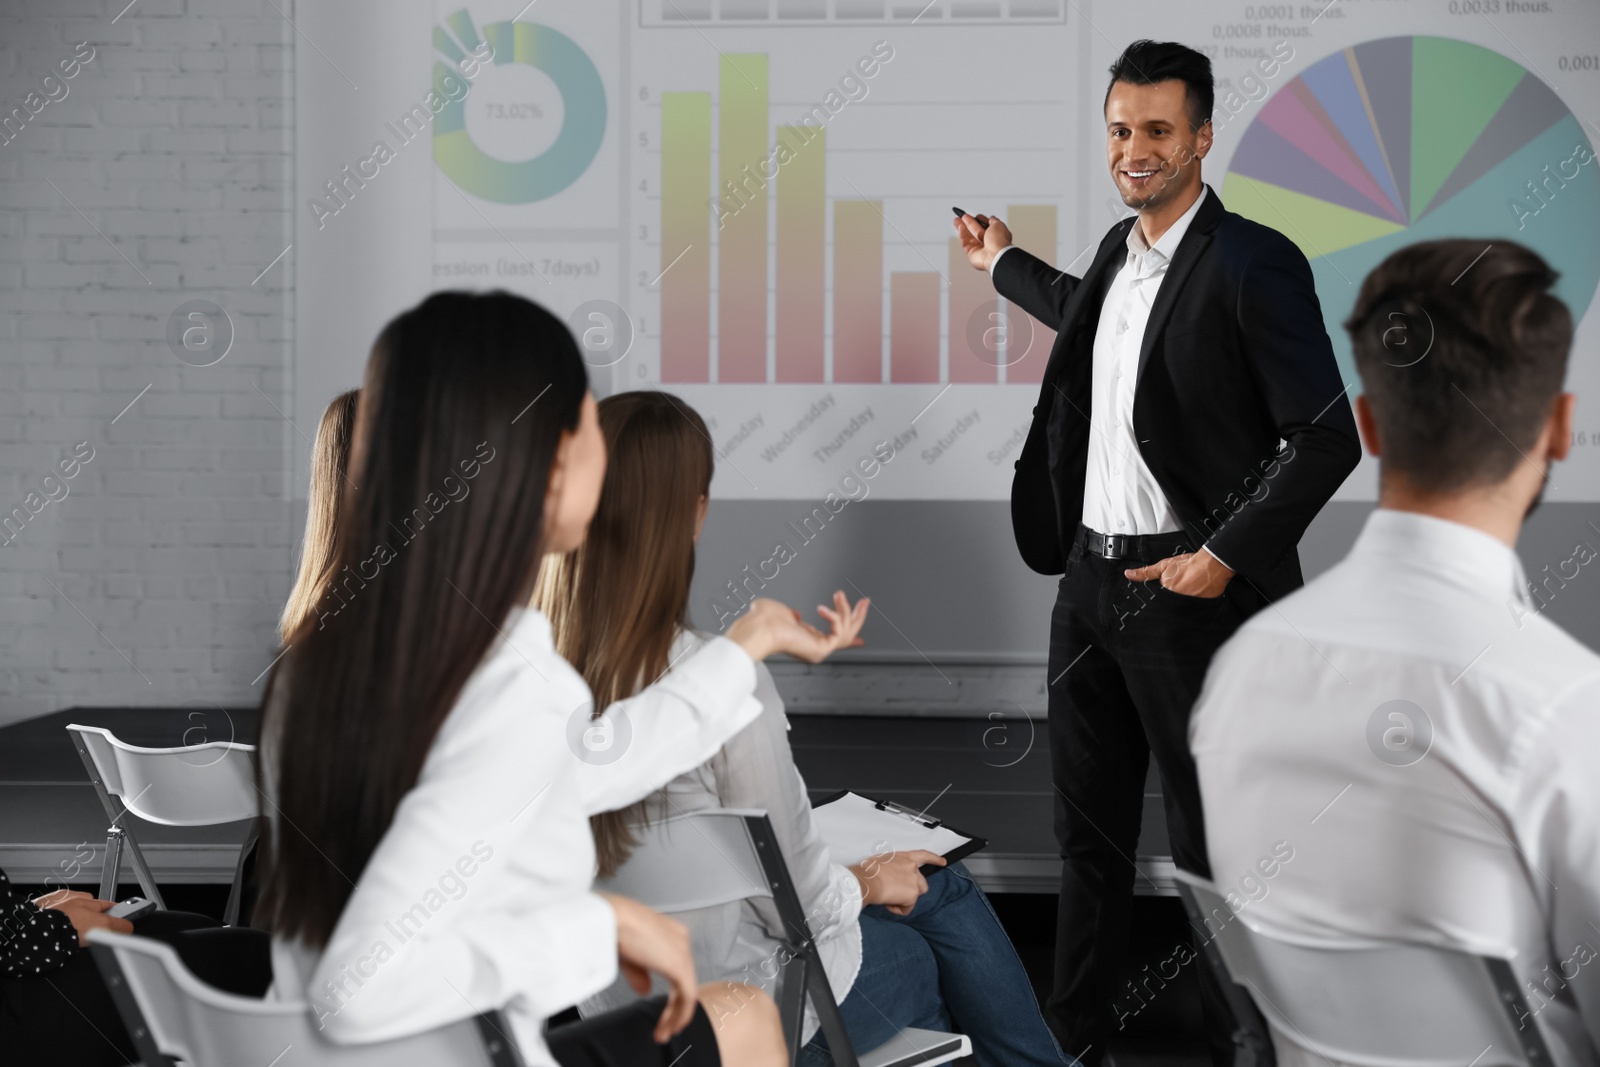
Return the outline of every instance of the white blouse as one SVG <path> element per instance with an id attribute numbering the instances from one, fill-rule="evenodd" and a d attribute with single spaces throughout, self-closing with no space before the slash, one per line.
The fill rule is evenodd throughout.
<path id="1" fill-rule="evenodd" d="M 309 1001 L 327 1035 L 339 1043 L 373 1042 L 417 1033 L 502 1006 L 526 1061 L 537 1067 L 554 1067 L 542 1034 L 545 1019 L 611 983 L 618 973 L 615 912 L 592 888 L 596 860 L 588 816 L 632 804 L 676 775 L 703 762 L 763 710 L 753 695 L 757 666 L 737 644 L 714 638 L 655 685 L 607 710 L 608 730 L 590 723 L 591 694 L 580 675 L 555 651 L 547 617 L 533 608 L 516 608 L 507 618 L 501 635 L 467 683 L 434 740 L 416 785 L 405 795 L 357 883 L 323 952 L 274 937 L 275 993 Z"/>
<path id="2" fill-rule="evenodd" d="M 844 1000 L 859 973 L 862 955 L 859 919 L 862 903 L 860 883 L 848 868 L 833 862 L 814 822 L 806 786 L 793 760 L 783 702 L 765 664 L 757 664 L 755 697 L 764 710 L 705 763 L 675 778 L 646 800 L 646 817 L 652 822 L 706 808 L 742 808 L 767 810 L 836 999 Z M 789 940 L 771 899 L 755 898 L 673 915 L 689 926 L 697 972 L 702 981 L 729 979 L 758 986 L 775 996 L 780 946 Z M 581 1005 L 586 1015 L 621 1006 L 636 997 L 621 979 Z M 670 660 L 686 657 L 668 678 L 718 639 L 682 630 L 671 649 Z M 819 1025 L 808 997 L 802 1039 L 809 1040 Z M 654 992 L 666 989 L 658 976 Z"/>

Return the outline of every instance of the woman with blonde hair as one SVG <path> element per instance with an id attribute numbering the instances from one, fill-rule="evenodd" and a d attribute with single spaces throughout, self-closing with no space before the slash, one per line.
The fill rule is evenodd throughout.
<path id="1" fill-rule="evenodd" d="M 871 857 L 850 868 L 833 861 L 815 826 L 808 796 L 789 746 L 784 708 L 769 671 L 758 663 L 755 697 L 763 705 L 760 715 L 709 759 L 638 803 L 591 819 L 602 877 L 618 868 L 637 844 L 634 827 L 698 809 L 737 808 L 767 810 L 810 923 L 847 1032 L 858 1053 L 879 1047 L 904 1028 L 958 1029 L 972 1038 L 975 1061 L 987 1067 L 1068 1063 L 1043 1020 L 1023 967 L 983 892 L 958 862 L 924 877 L 918 868 L 946 862 L 931 852 L 907 852 Z M 585 677 L 598 705 L 630 697 L 658 679 L 669 680 L 714 637 L 697 633 L 689 625 L 688 604 L 698 536 L 706 516 L 714 462 L 709 433 L 701 417 L 676 397 L 656 391 L 609 396 L 598 408 L 609 459 L 607 475 L 587 540 L 573 553 L 545 557 L 534 601 L 552 622 L 556 648 Z M 697 969 L 706 976 L 769 984 L 771 961 L 789 939 L 770 900 L 760 898 L 676 915 L 689 926 Z M 801 1064 L 832 1062 L 814 1012 L 807 1007 Z M 585 1002 L 585 1010 L 612 1008 L 632 998 L 620 982 Z M 834 609 L 818 608 L 831 620 L 848 608 L 837 594 Z"/>
<path id="2" fill-rule="evenodd" d="M 328 404 L 321 418 L 312 452 L 307 518 L 298 574 L 281 616 L 279 627 L 280 639 L 285 641 L 301 622 L 310 617 L 316 604 L 324 595 L 330 578 L 339 506 L 343 498 L 359 390 L 352 389 L 341 393 Z"/>

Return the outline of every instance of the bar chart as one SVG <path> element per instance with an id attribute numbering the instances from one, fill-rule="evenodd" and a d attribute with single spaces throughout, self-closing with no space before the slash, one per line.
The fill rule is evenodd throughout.
<path id="1" fill-rule="evenodd" d="M 1054 332 L 999 296 L 988 274 L 971 266 L 956 236 L 951 206 L 1003 218 L 1020 246 L 1065 269 L 1082 246 L 1083 206 L 1070 197 L 1082 160 L 1067 135 L 1074 128 L 1077 74 L 1060 59 L 1077 45 L 1070 5 L 1002 0 L 993 4 L 808 2 L 685 4 L 642 0 L 632 41 L 627 103 L 629 272 L 623 303 L 639 332 L 634 357 L 611 371 L 613 388 L 655 387 L 673 393 L 704 415 L 718 452 L 714 496 L 750 499 L 823 494 L 882 442 L 904 457 L 872 491 L 901 499 L 1002 499 L 1053 344 Z M 966 19 L 989 19 L 981 33 L 1008 57 L 1003 75 L 971 62 Z"/>
<path id="2" fill-rule="evenodd" d="M 930 261 L 926 270 L 890 269 L 884 247 L 904 238 L 887 220 L 883 200 L 829 195 L 829 129 L 824 125 L 772 123 L 770 55 L 762 53 L 723 53 L 714 91 L 664 90 L 660 101 L 661 379 L 662 383 L 1038 384 L 1050 335 L 1041 324 L 1029 323 L 1027 351 L 1010 341 L 1003 304 L 986 275 L 973 270 L 956 237 L 946 237 L 942 263 Z M 1057 205 L 1008 204 L 1003 212 L 1021 245 L 1052 250 L 1057 246 Z M 768 314 L 769 264 L 774 298 Z"/>

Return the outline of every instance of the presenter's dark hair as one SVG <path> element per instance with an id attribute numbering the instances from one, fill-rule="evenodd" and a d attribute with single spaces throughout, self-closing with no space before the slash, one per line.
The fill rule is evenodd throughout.
<path id="1" fill-rule="evenodd" d="M 1563 384 L 1573 332 L 1571 312 L 1551 291 L 1559 275 L 1536 253 L 1523 245 L 1497 238 L 1440 240 L 1414 244 L 1393 253 L 1366 277 L 1345 327 L 1352 339 L 1356 367 L 1378 428 L 1383 473 L 1401 475 L 1413 489 L 1443 493 L 1503 482 L 1537 440 Z"/>
<path id="2" fill-rule="evenodd" d="M 262 735 L 271 744 L 272 764 L 257 771 L 276 774 L 276 832 L 269 836 L 259 914 L 272 932 L 321 949 L 404 795 L 414 786 L 436 733 L 513 607 L 529 602 L 540 560 L 546 486 L 562 433 L 577 428 L 587 387 L 585 367 L 574 339 L 558 318 L 523 298 L 505 293 L 443 292 L 398 316 L 383 329 L 374 346 L 360 392 L 350 464 L 351 482 L 334 541 L 333 582 L 339 597 L 336 616 L 301 620 L 265 686 Z"/>
<path id="3" fill-rule="evenodd" d="M 1177 42 L 1163 42 L 1141 39 L 1130 44 L 1110 67 L 1110 78 L 1103 107 L 1109 100 L 1111 88 L 1118 82 L 1140 85 L 1151 85 L 1170 80 L 1179 80 L 1185 84 L 1193 129 L 1197 130 L 1211 119 L 1214 105 L 1214 80 L 1210 59 L 1204 54 Z"/>

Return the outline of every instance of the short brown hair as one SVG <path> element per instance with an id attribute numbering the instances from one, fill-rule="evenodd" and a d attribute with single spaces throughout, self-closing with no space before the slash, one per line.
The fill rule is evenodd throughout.
<path id="1" fill-rule="evenodd" d="M 1147 38 L 1130 43 L 1109 69 L 1110 78 L 1103 103 L 1103 112 L 1113 86 L 1119 82 L 1137 85 L 1155 85 L 1170 79 L 1184 82 L 1192 129 L 1196 131 L 1213 117 L 1215 85 L 1211 62 L 1205 54 L 1176 42 L 1157 42 Z"/>
<path id="2" fill-rule="evenodd" d="M 1452 239 L 1418 243 L 1394 252 L 1366 277 L 1345 328 L 1351 334 L 1356 367 L 1380 434 L 1383 470 L 1401 475 L 1415 488 L 1429 492 L 1450 492 L 1504 481 L 1537 440 L 1563 383 L 1574 328 L 1568 307 L 1550 292 L 1559 275 L 1536 253 L 1522 245 L 1504 240 Z"/>

